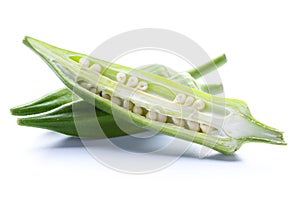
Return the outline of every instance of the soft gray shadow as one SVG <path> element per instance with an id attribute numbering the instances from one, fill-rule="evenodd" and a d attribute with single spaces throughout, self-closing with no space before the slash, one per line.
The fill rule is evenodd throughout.
<path id="1" fill-rule="evenodd" d="M 171 142 L 174 138 L 161 134 L 159 134 L 152 137 L 146 138 L 140 138 L 129 136 L 125 136 L 113 138 L 110 139 L 110 142 L 121 149 L 126 151 L 138 153 L 149 153 L 154 151 L 160 148 L 163 148 Z M 80 138 L 66 136 L 53 132 L 47 132 L 42 138 L 42 140 L 55 139 L 55 142 L 45 148 L 52 149 L 77 148 L 85 148 L 85 144 L 93 145 L 95 147 L 100 150 L 111 151 L 119 151 L 111 145 L 107 145 L 107 139 L 85 139 L 81 140 Z M 202 160 L 211 160 L 229 162 L 236 162 L 241 160 L 236 154 L 228 155 L 221 154 L 214 151 L 210 154 L 201 159 L 197 154 L 197 149 L 202 147 L 198 145 L 194 144 L 180 156 L 186 158 L 190 158 Z M 161 156 L 178 156 L 178 152 L 174 149 L 170 149 L 170 150 L 162 152 Z"/>
<path id="2" fill-rule="evenodd" d="M 233 162 L 242 161 L 240 157 L 239 156 L 235 154 L 227 155 L 219 153 L 218 154 L 210 155 L 203 158 L 203 159 L 208 160 L 216 160 L 220 161 Z"/>

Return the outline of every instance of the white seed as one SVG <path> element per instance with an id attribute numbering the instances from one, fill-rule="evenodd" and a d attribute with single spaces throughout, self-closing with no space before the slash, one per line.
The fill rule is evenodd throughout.
<path id="1" fill-rule="evenodd" d="M 111 101 L 119 106 L 123 105 L 122 104 L 122 99 L 118 97 L 114 96 L 112 96 L 111 99 Z"/>
<path id="2" fill-rule="evenodd" d="M 143 115 L 143 109 L 142 108 L 138 106 L 134 106 L 133 108 L 133 112 L 136 114 L 141 115 Z"/>
<path id="3" fill-rule="evenodd" d="M 98 92 L 97 88 L 93 88 L 95 87 L 91 88 L 90 90 L 92 93 L 99 94 L 99 90 Z"/>
<path id="4" fill-rule="evenodd" d="M 130 87 L 136 87 L 138 83 L 138 78 L 137 78 L 133 76 L 131 76 L 128 80 L 127 82 L 127 86 Z"/>
<path id="5" fill-rule="evenodd" d="M 81 86 L 86 89 L 89 89 L 93 87 L 92 84 L 85 82 L 80 82 L 80 86 Z"/>
<path id="6" fill-rule="evenodd" d="M 167 116 L 159 113 L 157 113 L 157 121 L 165 123 L 167 120 Z"/>
<path id="7" fill-rule="evenodd" d="M 193 107 L 198 110 L 199 110 L 199 111 L 204 109 L 205 105 L 205 103 L 201 100 L 200 99 L 196 100 L 193 104 Z"/>
<path id="8" fill-rule="evenodd" d="M 117 81 L 121 83 L 125 83 L 126 79 L 126 74 L 125 73 L 121 73 L 121 72 L 117 74 L 116 77 Z"/>
<path id="9" fill-rule="evenodd" d="M 137 88 L 140 90 L 146 90 L 148 87 L 148 83 L 143 81 L 140 81 L 138 84 Z"/>
<path id="10" fill-rule="evenodd" d="M 153 111 L 149 111 L 146 115 L 146 119 L 147 118 L 151 120 L 155 120 L 153 121 L 157 120 L 157 113 Z"/>
<path id="11" fill-rule="evenodd" d="M 89 67 L 90 63 L 90 61 L 86 58 L 82 57 L 81 59 L 80 57 L 79 63 L 84 67 Z"/>
<path id="12" fill-rule="evenodd" d="M 92 70 L 96 72 L 101 72 L 101 66 L 98 64 L 94 64 L 89 68 Z"/>
<path id="13" fill-rule="evenodd" d="M 103 92 L 102 90 L 101 95 L 102 97 L 109 100 L 111 99 L 110 95 L 106 92 Z"/>
<path id="14" fill-rule="evenodd" d="M 186 95 L 182 94 L 177 94 L 177 96 L 176 96 L 174 101 L 177 103 L 182 104 L 184 103 L 186 99 Z"/>
<path id="15" fill-rule="evenodd" d="M 184 127 L 185 123 L 185 120 L 178 118 L 172 118 L 173 123 L 178 126 Z"/>
<path id="16" fill-rule="evenodd" d="M 195 131 L 199 131 L 200 129 L 200 124 L 196 122 L 191 121 L 187 121 L 188 128 L 191 130 Z"/>
<path id="17" fill-rule="evenodd" d="M 190 96 L 188 96 L 185 101 L 184 105 L 187 106 L 189 106 L 193 104 L 194 100 L 194 98 Z"/>
<path id="18" fill-rule="evenodd" d="M 132 110 L 134 105 L 131 101 L 127 100 L 124 100 L 123 103 L 123 107 L 128 110 Z"/>
<path id="19" fill-rule="evenodd" d="M 216 130 L 214 127 L 211 127 L 205 124 L 200 124 L 200 127 L 203 133 L 208 133 L 212 132 Z"/>

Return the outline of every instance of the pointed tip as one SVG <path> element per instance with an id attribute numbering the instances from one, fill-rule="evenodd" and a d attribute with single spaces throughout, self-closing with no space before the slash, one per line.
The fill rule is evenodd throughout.
<path id="1" fill-rule="evenodd" d="M 20 125 L 21 125 L 19 117 L 17 120 L 17 124 Z"/>
<path id="2" fill-rule="evenodd" d="M 227 57 L 225 53 L 224 53 L 220 56 L 222 56 L 225 63 L 228 61 Z"/>
<path id="3" fill-rule="evenodd" d="M 24 45 L 28 46 L 26 47 L 31 47 L 31 45 L 29 41 L 27 40 L 29 39 L 33 39 L 31 37 L 27 36 L 25 36 L 22 41 Z"/>
<path id="4" fill-rule="evenodd" d="M 13 115 L 15 115 L 15 111 L 14 108 L 11 108 L 10 110 L 10 114 Z"/>

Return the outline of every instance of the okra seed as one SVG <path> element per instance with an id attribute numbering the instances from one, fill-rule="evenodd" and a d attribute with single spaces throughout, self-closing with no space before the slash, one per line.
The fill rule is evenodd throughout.
<path id="1" fill-rule="evenodd" d="M 172 120 L 175 125 L 179 126 L 184 127 L 185 123 L 185 121 L 184 120 L 179 118 L 174 118 L 173 116 Z"/>
<path id="2" fill-rule="evenodd" d="M 138 106 L 134 106 L 133 108 L 133 112 L 136 114 L 141 115 L 143 115 L 143 109 L 142 108 Z"/>
<path id="3" fill-rule="evenodd" d="M 182 94 L 177 94 L 177 96 L 175 98 L 175 102 L 181 104 L 183 104 L 184 103 L 186 99 L 186 95 Z"/>
<path id="4" fill-rule="evenodd" d="M 94 64 L 89 68 L 92 70 L 96 72 L 101 72 L 101 66 L 98 64 Z"/>
<path id="5" fill-rule="evenodd" d="M 110 100 L 111 99 L 110 95 L 106 92 L 101 92 L 101 96 L 106 99 Z"/>
<path id="6" fill-rule="evenodd" d="M 185 103 L 184 104 L 185 106 L 189 106 L 193 104 L 194 100 L 194 98 L 190 96 L 188 98 L 187 96 Z"/>
<path id="7" fill-rule="evenodd" d="M 88 89 L 92 88 L 92 84 L 85 82 L 81 82 L 80 85 L 81 86 L 86 89 Z"/>
<path id="8" fill-rule="evenodd" d="M 114 96 L 112 96 L 111 99 L 111 101 L 119 106 L 123 105 L 122 104 L 122 99 L 118 97 Z"/>
<path id="9" fill-rule="evenodd" d="M 147 117 L 148 119 L 156 121 L 157 119 L 157 113 L 153 111 L 149 111 L 146 115 L 146 119 Z"/>
<path id="10" fill-rule="evenodd" d="M 167 116 L 159 113 L 157 113 L 157 121 L 165 123 L 167 120 Z"/>
<path id="11" fill-rule="evenodd" d="M 137 88 L 141 90 L 146 90 L 148 88 L 148 84 L 146 82 L 142 81 L 141 80 L 138 84 Z"/>
<path id="12" fill-rule="evenodd" d="M 138 78 L 136 77 L 132 76 L 128 79 L 127 86 L 130 87 L 136 87 L 138 83 Z"/>
<path id="13" fill-rule="evenodd" d="M 191 130 L 195 131 L 199 131 L 200 129 L 200 124 L 196 122 L 191 121 L 187 121 L 188 128 Z"/>
<path id="14" fill-rule="evenodd" d="M 123 103 L 123 107 L 128 110 L 132 110 L 134 105 L 131 101 L 127 100 L 124 100 Z"/>
<path id="15" fill-rule="evenodd" d="M 79 63 L 84 67 L 88 67 L 90 65 L 90 61 L 86 58 L 80 58 Z"/>
<path id="16" fill-rule="evenodd" d="M 122 72 L 118 73 L 116 77 L 117 81 L 121 83 L 125 83 L 126 79 L 126 74 L 124 73 L 120 73 Z"/>
<path id="17" fill-rule="evenodd" d="M 90 90 L 92 93 L 99 94 L 99 90 L 98 92 L 97 88 L 93 88 L 95 87 L 91 88 Z"/>
<path id="18" fill-rule="evenodd" d="M 193 105 L 194 108 L 200 111 L 201 110 L 203 110 L 205 106 L 205 104 L 202 100 L 198 99 L 200 100 L 196 100 Z"/>
<path id="19" fill-rule="evenodd" d="M 209 133 L 215 130 L 216 130 L 216 129 L 205 124 L 200 124 L 200 127 L 203 133 Z"/>

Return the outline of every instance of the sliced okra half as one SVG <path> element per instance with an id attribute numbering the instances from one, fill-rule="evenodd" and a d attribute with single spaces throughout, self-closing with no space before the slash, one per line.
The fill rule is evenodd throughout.
<path id="1" fill-rule="evenodd" d="M 243 143 L 252 141 L 276 144 L 285 144 L 283 137 L 281 132 L 271 127 L 265 125 L 253 118 L 246 104 L 240 100 L 217 97 L 157 75 L 145 71 L 111 63 L 79 53 L 68 51 L 29 37 L 25 37 L 24 43 L 40 56 L 51 68 L 65 85 L 81 98 L 90 103 L 94 103 L 96 107 L 108 113 L 115 114 L 120 118 L 133 122 L 149 129 L 204 145 L 223 153 L 234 153 Z"/>

